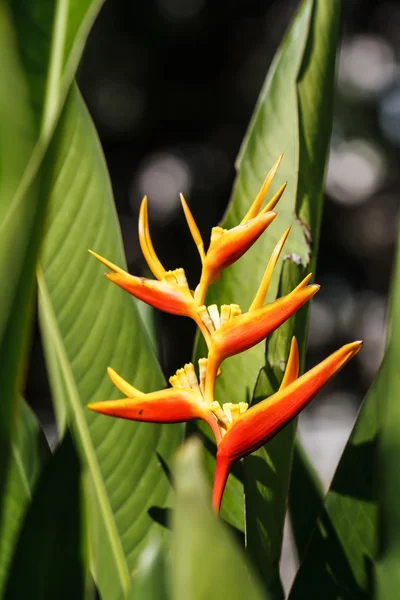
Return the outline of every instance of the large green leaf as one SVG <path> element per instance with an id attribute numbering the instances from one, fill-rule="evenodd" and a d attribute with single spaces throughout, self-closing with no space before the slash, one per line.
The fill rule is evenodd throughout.
<path id="1" fill-rule="evenodd" d="M 18 392 L 18 386 L 23 364 L 22 358 L 26 342 L 34 289 L 34 273 L 44 221 L 46 204 L 41 188 L 42 182 L 38 169 L 43 158 L 60 110 L 77 65 L 89 28 L 100 6 L 100 0 L 59 0 L 54 2 L 22 0 L 0 0 L 0 61 L 2 77 L 2 91 L 0 103 L 0 275 L 3 282 L 0 304 L 0 383 L 3 399 L 0 405 L 0 498 L 2 498 Z"/>
<path id="2" fill-rule="evenodd" d="M 297 437 L 294 447 L 288 501 L 288 505 L 292 530 L 298 557 L 301 563 L 304 556 L 319 515 L 323 507 L 324 497 L 323 486 L 299 439 Z"/>
<path id="3" fill-rule="evenodd" d="M 54 455 L 50 460 L 39 481 L 30 507 L 26 515 L 7 583 L 5 597 L 11 599 L 28 598 L 34 600 L 52 600 L 56 598 L 61 600 L 82 599 L 86 597 L 85 590 L 87 582 L 87 551 L 84 528 L 84 512 L 81 507 L 82 502 L 80 465 L 70 437 L 66 436 Z"/>
<path id="4" fill-rule="evenodd" d="M 176 499 L 172 525 L 170 569 L 172 600 L 218 600 L 223 597 L 232 600 L 241 600 L 248 598 L 259 600 L 266 598 L 258 582 L 246 563 L 246 558 L 225 526 L 212 512 L 210 507 L 211 495 L 201 464 L 201 446 L 198 441 L 193 439 L 188 441 L 182 449 L 176 462 Z"/>
<path id="5" fill-rule="evenodd" d="M 129 593 L 128 600 L 167 600 L 170 598 L 166 573 L 166 550 L 161 543 L 160 538 L 152 538 L 144 549 L 139 558 L 137 570 Z"/>
<path id="6" fill-rule="evenodd" d="M 399 370 L 400 358 L 400 239 L 399 237 L 396 263 L 392 285 L 391 308 L 388 331 L 388 345 L 379 379 L 379 395 L 376 400 L 381 428 L 379 433 L 377 470 L 378 478 L 379 502 L 379 551 L 376 569 L 376 599 L 381 600 L 389 600 L 395 596 L 400 585 L 399 563 L 400 559 L 400 511 L 399 504 L 400 482 L 399 468 L 400 452 L 400 374 Z"/>
<path id="7" fill-rule="evenodd" d="M 92 123 L 78 90 L 74 86 L 69 95 L 44 166 L 50 203 L 46 234 L 39 273 L 40 321 L 57 413 L 61 429 L 69 422 L 81 452 L 81 456 L 91 475 L 92 558 L 94 575 L 102 597 L 111 600 L 127 592 L 138 555 L 143 549 L 153 531 L 160 527 L 149 515 L 151 507 L 164 508 L 170 491 L 170 484 L 162 469 L 157 453 L 168 463 L 181 438 L 182 426 L 140 424 L 95 414 L 86 409 L 86 403 L 121 396 L 108 379 L 106 368 L 110 365 L 140 389 L 147 391 L 163 388 L 164 380 L 151 344 L 131 296 L 111 283 L 103 275 L 105 268 L 87 253 L 89 247 L 123 267 L 125 263 L 120 233 L 108 175 L 99 142 Z"/>
<path id="8" fill-rule="evenodd" d="M 366 599 L 371 597 L 372 591 L 371 585 L 372 565 L 376 552 L 376 528 L 377 520 L 376 489 L 373 475 L 376 445 L 378 432 L 377 403 L 381 401 L 381 376 L 378 376 L 366 397 L 353 430 L 340 461 L 302 563 L 297 574 L 290 596 L 290 600 L 299 600 L 305 597 L 316 598 Z"/>
<path id="9" fill-rule="evenodd" d="M 30 502 L 37 478 L 42 469 L 43 465 L 50 455 L 50 450 L 43 432 L 40 427 L 39 423 L 32 411 L 21 398 L 18 404 L 17 425 L 16 429 L 13 433 L 11 448 L 11 454 L 3 502 L 5 518 L 2 527 L 0 541 L 0 597 L 1 597 L 7 573 L 13 554 L 15 545 L 26 510 Z"/>

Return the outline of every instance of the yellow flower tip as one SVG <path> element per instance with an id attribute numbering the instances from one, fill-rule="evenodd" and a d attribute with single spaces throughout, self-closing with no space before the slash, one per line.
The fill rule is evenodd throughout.
<path id="1" fill-rule="evenodd" d="M 182 193 L 180 193 L 180 197 L 181 203 L 188 226 L 199 253 L 202 262 L 204 261 L 205 257 L 204 245 L 203 240 L 194 218 L 184 197 Z"/>
<path id="2" fill-rule="evenodd" d="M 283 152 L 278 158 L 272 168 L 268 173 L 262 185 L 260 190 L 257 195 L 245 217 L 242 219 L 241 223 L 244 223 L 253 218 L 257 215 L 268 191 L 282 159 L 283 157 Z M 279 199 L 283 192 L 283 189 L 278 199 L 276 199 L 275 204 L 277 203 Z"/>
<path id="3" fill-rule="evenodd" d="M 100 255 L 88 248 L 88 252 L 93 256 L 100 262 L 108 268 L 115 273 L 126 275 L 128 273 L 116 265 Z"/>
<path id="4" fill-rule="evenodd" d="M 138 230 L 139 241 L 142 252 L 149 267 L 152 272 L 157 279 L 161 280 L 165 274 L 165 270 L 158 258 L 156 254 L 151 240 L 148 221 L 147 202 L 147 196 L 144 196 L 141 204 L 139 213 Z"/>
<path id="5" fill-rule="evenodd" d="M 285 182 L 278 190 L 276 193 L 263 210 L 262 210 L 260 214 L 264 214 L 273 210 L 278 203 L 282 196 L 287 186 L 287 182 Z"/>
<path id="6" fill-rule="evenodd" d="M 128 397 L 132 398 L 134 397 L 141 396 L 145 395 L 145 394 L 130 384 L 119 375 L 115 370 L 108 366 L 107 371 L 108 375 L 113 384 Z"/>

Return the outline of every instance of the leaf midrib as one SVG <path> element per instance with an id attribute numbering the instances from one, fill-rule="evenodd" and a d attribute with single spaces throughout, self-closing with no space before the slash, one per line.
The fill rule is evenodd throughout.
<path id="1" fill-rule="evenodd" d="M 37 276 L 39 292 L 42 302 L 43 311 L 53 332 L 53 346 L 58 357 L 61 371 L 65 381 L 66 388 L 71 406 L 74 412 L 75 421 L 93 481 L 101 512 L 103 516 L 104 524 L 110 541 L 110 545 L 121 584 L 122 589 L 127 593 L 130 585 L 130 578 L 129 571 L 120 539 L 99 466 L 86 421 L 83 413 L 79 395 L 57 324 L 57 320 L 53 311 L 44 276 L 42 270 L 38 266 Z"/>

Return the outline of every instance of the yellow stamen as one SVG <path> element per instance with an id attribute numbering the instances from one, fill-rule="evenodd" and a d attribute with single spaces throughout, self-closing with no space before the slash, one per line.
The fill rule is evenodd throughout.
<path id="1" fill-rule="evenodd" d="M 221 325 L 226 322 L 229 321 L 231 312 L 231 305 L 225 305 L 225 304 L 221 306 L 220 315 L 220 321 Z"/>
<path id="2" fill-rule="evenodd" d="M 230 421 L 229 419 L 220 405 L 217 401 L 213 401 L 210 405 L 210 408 L 213 413 L 217 418 L 220 423 L 227 429 L 230 425 Z"/>
<path id="3" fill-rule="evenodd" d="M 177 376 L 180 387 L 185 388 L 189 388 L 190 386 L 189 381 L 184 369 L 182 368 L 181 368 L 176 371 L 176 376 Z"/>
<path id="4" fill-rule="evenodd" d="M 176 374 L 172 376 L 170 376 L 169 381 L 169 382 L 171 386 L 177 388 L 181 387 L 180 384 L 179 379 Z"/>
<path id="5" fill-rule="evenodd" d="M 141 204 L 139 215 L 139 240 L 142 252 L 149 267 L 152 272 L 157 279 L 161 280 L 165 274 L 165 270 L 158 258 L 153 247 L 149 230 L 147 206 L 147 198 L 145 195 Z"/>
<path id="6" fill-rule="evenodd" d="M 204 396 L 205 390 L 206 379 L 207 363 L 208 362 L 207 358 L 200 358 L 198 361 L 199 367 L 199 371 L 200 389 L 203 396 Z"/>
<path id="7" fill-rule="evenodd" d="M 189 382 L 190 388 L 199 393 L 201 393 L 196 373 L 194 367 L 192 363 L 189 363 L 184 366 L 185 373 Z"/>
<path id="8" fill-rule="evenodd" d="M 255 217 L 258 213 L 266 195 L 282 159 L 284 153 L 282 153 L 277 160 L 268 174 L 260 190 L 245 217 L 242 219 L 241 223 L 244 223 Z"/>
<path id="9" fill-rule="evenodd" d="M 204 262 L 205 257 L 204 244 L 199 230 L 191 212 L 184 197 L 181 192 L 180 197 L 181 203 L 183 208 L 186 220 L 193 239 L 197 247 L 202 263 Z"/>
<path id="10" fill-rule="evenodd" d="M 215 328 L 215 330 L 218 330 L 221 324 L 220 317 L 220 316 L 217 305 L 213 303 L 213 305 L 208 306 L 208 312 L 211 319 Z"/>
<path id="11" fill-rule="evenodd" d="M 248 403 L 243 402 L 239 402 L 238 405 L 240 409 L 240 414 L 242 414 L 248 410 Z"/>
<path id="12" fill-rule="evenodd" d="M 231 304 L 230 320 L 242 314 L 242 312 L 240 306 L 237 304 Z"/>
<path id="13" fill-rule="evenodd" d="M 110 367 L 108 367 L 107 372 L 111 380 L 117 388 L 121 391 L 128 397 L 133 397 L 146 395 L 136 388 L 131 385 L 118 374 Z"/>
<path id="14" fill-rule="evenodd" d="M 249 309 L 249 312 L 256 309 L 260 308 L 264 303 L 266 295 L 268 291 L 272 276 L 276 265 L 291 228 L 289 227 L 284 233 L 276 245 L 269 260 L 268 264 L 261 282 L 260 286 L 254 299 Z"/>
<path id="15" fill-rule="evenodd" d="M 215 332 L 215 329 L 214 324 L 210 316 L 206 306 L 202 305 L 204 306 L 200 306 L 197 310 L 198 315 L 199 314 L 202 321 L 204 323 L 208 330 L 211 334 Z"/>
<path id="16" fill-rule="evenodd" d="M 213 242 L 217 240 L 219 238 L 224 234 L 226 230 L 219 226 L 216 226 L 212 228 L 211 232 L 211 236 L 210 241 Z"/>

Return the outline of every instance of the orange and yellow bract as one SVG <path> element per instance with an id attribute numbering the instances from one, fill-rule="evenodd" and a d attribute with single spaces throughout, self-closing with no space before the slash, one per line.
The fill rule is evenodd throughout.
<path id="1" fill-rule="evenodd" d="M 122 399 L 92 403 L 87 407 L 98 413 L 132 420 L 159 423 L 173 423 L 201 419 L 211 427 L 217 445 L 216 464 L 212 501 L 213 508 L 218 513 L 229 471 L 234 462 L 259 448 L 275 435 L 301 411 L 319 391 L 361 348 L 362 342 L 347 344 L 299 378 L 299 361 L 297 341 L 293 338 L 284 377 L 279 390 L 270 397 L 249 408 L 246 402 L 220 404 L 214 397 L 216 376 L 222 375 L 221 363 L 233 355 L 243 352 L 262 341 L 305 304 L 319 289 L 318 285 L 310 284 L 311 273 L 290 293 L 268 304 L 264 303 L 274 269 L 290 231 L 286 230 L 276 245 L 268 263 L 258 290 L 247 312 L 243 313 L 238 304 L 208 306 L 204 304 L 208 287 L 221 276 L 221 272 L 242 256 L 255 242 L 277 216 L 273 210 L 284 192 L 285 184 L 281 187 L 265 208 L 261 207 L 281 160 L 280 156 L 266 178 L 260 191 L 240 224 L 232 229 L 212 228 L 209 249 L 205 252 L 203 240 L 190 210 L 181 194 L 181 202 L 189 228 L 200 255 L 202 270 L 199 283 L 194 292 L 190 289 L 183 268 L 166 271 L 155 252 L 150 236 L 146 196 L 142 202 L 139 217 L 139 239 L 142 251 L 155 280 L 133 276 L 94 252 L 89 251 L 112 272 L 106 274 L 107 278 L 137 298 L 163 311 L 192 318 L 198 326 L 207 344 L 208 356 L 199 360 L 198 375 L 193 364 L 187 364 L 170 378 L 171 388 L 146 394 L 135 388 L 109 367 L 108 372 L 112 381 L 126 397 Z"/>

